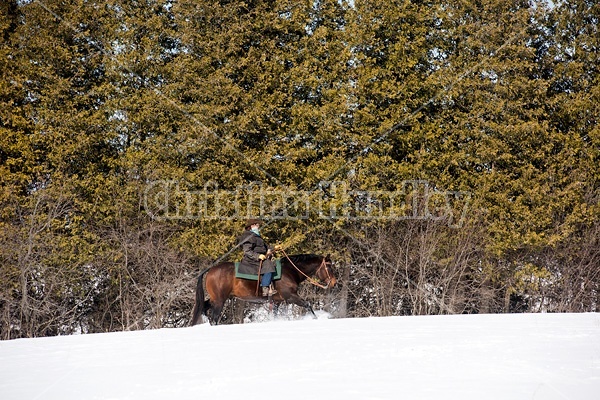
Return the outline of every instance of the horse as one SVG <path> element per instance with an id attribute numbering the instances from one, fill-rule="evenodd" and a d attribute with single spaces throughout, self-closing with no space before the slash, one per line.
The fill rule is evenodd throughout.
<path id="1" fill-rule="evenodd" d="M 207 316 L 212 326 L 219 323 L 224 305 L 226 300 L 233 297 L 250 302 L 260 303 L 270 301 L 277 305 L 283 302 L 291 303 L 306 308 L 316 318 L 314 311 L 310 303 L 299 296 L 297 290 L 300 283 L 307 279 L 314 284 L 323 288 L 332 288 L 337 281 L 332 269 L 332 263 L 328 255 L 324 256 L 313 254 L 300 254 L 283 258 L 281 264 L 281 279 L 274 281 L 275 288 L 278 292 L 269 298 L 259 296 L 257 281 L 239 278 L 235 278 L 235 267 L 233 262 L 224 262 L 208 268 L 202 271 L 198 278 L 196 290 L 196 299 L 191 322 L 192 326 L 199 323 L 203 314 Z M 203 278 L 206 274 L 206 290 L 209 295 L 209 300 L 204 300 Z M 312 276 L 316 276 L 323 284 L 316 283 Z"/>

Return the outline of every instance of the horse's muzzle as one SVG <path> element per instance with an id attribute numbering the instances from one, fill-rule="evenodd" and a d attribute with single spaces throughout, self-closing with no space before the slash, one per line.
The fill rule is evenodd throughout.
<path id="1" fill-rule="evenodd" d="M 327 286 L 328 288 L 332 288 L 336 285 L 337 281 L 335 277 L 332 277 L 330 281 L 328 282 Z"/>

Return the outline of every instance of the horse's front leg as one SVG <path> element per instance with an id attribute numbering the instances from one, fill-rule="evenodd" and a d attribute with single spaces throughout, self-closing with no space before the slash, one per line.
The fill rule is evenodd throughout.
<path id="1" fill-rule="evenodd" d="M 310 302 L 306 301 L 306 308 L 312 313 L 313 319 L 318 319 L 318 318 L 315 313 Z"/>
<path id="2" fill-rule="evenodd" d="M 277 318 L 279 313 L 279 311 L 280 303 L 276 302 L 272 302 L 272 312 L 274 317 Z"/>
<path id="3" fill-rule="evenodd" d="M 287 296 L 283 296 L 286 301 L 290 303 L 295 304 L 306 309 L 311 312 L 312 315 L 314 319 L 318 319 L 310 303 L 294 293 L 291 293 Z"/>

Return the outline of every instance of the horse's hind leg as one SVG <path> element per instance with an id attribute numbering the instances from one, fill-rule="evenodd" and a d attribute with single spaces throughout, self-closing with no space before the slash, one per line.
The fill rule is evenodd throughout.
<path id="1" fill-rule="evenodd" d="M 222 313 L 224 306 L 224 302 L 218 302 L 212 303 L 211 301 L 211 305 L 209 319 L 211 325 L 217 325 L 220 321 L 222 314 Z"/>
<path id="2" fill-rule="evenodd" d="M 233 285 L 234 274 L 232 262 L 227 264 L 222 264 L 213 268 L 207 273 L 206 282 L 206 289 L 210 298 L 211 308 L 209 319 L 211 325 L 217 325 L 220 321 L 225 302 L 231 293 Z"/>

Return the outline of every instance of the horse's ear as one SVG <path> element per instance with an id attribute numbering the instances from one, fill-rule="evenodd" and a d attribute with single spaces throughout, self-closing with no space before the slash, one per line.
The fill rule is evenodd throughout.
<path id="1" fill-rule="evenodd" d="M 325 256 L 325 260 L 328 261 L 332 260 L 330 258 L 330 254 L 329 253 Z"/>

